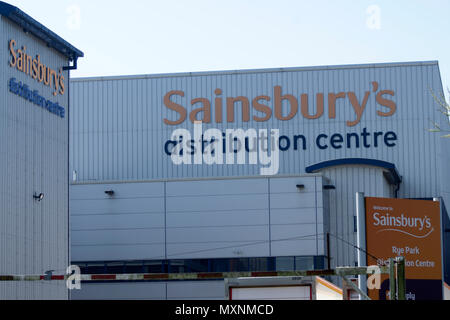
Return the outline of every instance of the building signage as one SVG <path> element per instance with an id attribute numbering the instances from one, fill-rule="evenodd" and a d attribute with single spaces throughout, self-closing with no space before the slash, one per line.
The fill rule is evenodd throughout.
<path id="1" fill-rule="evenodd" d="M 365 198 L 366 212 L 366 236 L 368 257 L 367 265 L 388 265 L 389 258 L 400 256 L 405 257 L 406 265 L 406 280 L 407 298 L 417 300 L 434 299 L 438 300 L 442 299 L 442 262 L 440 209 L 439 202 L 422 200 L 375 198 Z M 369 296 L 373 299 L 388 299 L 389 283 L 388 276 L 383 276 L 380 290 L 369 290 Z"/>
<path id="2" fill-rule="evenodd" d="M 28 54 L 26 46 L 22 46 L 21 49 L 16 48 L 16 40 L 9 40 L 9 51 L 10 55 L 9 66 L 27 75 L 31 78 L 42 84 L 51 88 L 53 96 L 64 95 L 65 91 L 65 78 L 61 67 L 58 72 L 43 63 L 39 54 L 37 54 L 34 58 Z M 65 109 L 58 102 L 54 102 L 45 98 L 39 94 L 39 91 L 31 89 L 26 83 L 19 81 L 15 78 L 11 78 L 8 83 L 9 91 L 23 98 L 36 105 L 41 107 L 54 114 L 62 118 L 65 118 Z"/>
<path id="3" fill-rule="evenodd" d="M 264 94 L 251 98 L 241 96 L 237 97 L 229 97 L 223 98 L 223 92 L 220 88 L 215 90 L 215 96 L 213 104 L 209 99 L 200 97 L 190 101 L 190 106 L 197 106 L 197 108 L 190 112 L 189 118 L 192 123 L 196 121 L 202 121 L 202 123 L 212 123 L 212 109 L 214 109 L 214 119 L 215 123 L 221 123 L 225 120 L 222 117 L 222 110 L 225 108 L 227 116 L 226 122 L 231 123 L 235 122 L 235 106 L 240 105 L 242 110 L 242 122 L 249 122 L 252 116 L 251 109 L 257 111 L 253 115 L 254 122 L 265 122 L 270 120 L 272 116 L 281 121 L 288 121 L 295 118 L 300 111 L 301 115 L 307 119 L 319 119 L 325 115 L 325 104 L 324 93 L 317 93 L 316 98 L 316 110 L 315 114 L 310 114 L 309 95 L 305 93 L 300 95 L 299 100 L 295 95 L 283 93 L 283 89 L 280 85 L 273 88 L 273 99 Z M 328 93 L 327 117 L 330 119 L 336 119 L 336 110 L 339 100 L 348 99 L 352 107 L 353 115 L 353 119 L 346 119 L 346 126 L 353 127 L 360 123 L 362 117 L 366 109 L 368 102 L 372 95 L 377 105 L 376 114 L 380 117 L 389 117 L 395 114 L 397 108 L 396 103 L 391 99 L 395 96 L 395 92 L 391 90 L 380 90 L 378 82 L 373 81 L 370 85 L 370 90 L 366 91 L 363 97 L 358 97 L 356 93 L 351 91 L 350 92 Z M 187 109 L 181 104 L 173 102 L 172 98 L 177 96 L 182 99 L 185 95 L 184 91 L 169 91 L 164 98 L 164 105 L 169 109 L 178 113 L 178 119 L 164 119 L 165 125 L 178 125 L 183 123 L 187 117 Z M 201 119 L 198 115 L 202 115 Z"/>
<path id="4" fill-rule="evenodd" d="M 62 118 L 66 117 L 65 116 L 65 109 L 57 103 L 48 100 L 41 96 L 37 90 L 31 90 L 27 85 L 17 81 L 15 78 L 11 78 L 9 82 L 9 91 L 37 105 Z"/>
<path id="5" fill-rule="evenodd" d="M 311 105 L 312 96 L 306 93 L 294 94 L 285 91 L 282 86 L 277 85 L 269 92 L 253 96 L 228 96 L 220 87 L 215 90 L 212 98 L 200 97 L 192 99 L 185 98 L 186 94 L 184 90 L 174 90 L 167 92 L 162 100 L 163 104 L 171 115 L 163 118 L 164 125 L 175 128 L 169 140 L 164 143 L 164 152 L 176 165 L 185 164 L 246 164 L 246 157 L 249 165 L 257 164 L 256 159 L 264 152 L 269 151 L 262 148 L 251 148 L 260 144 L 275 146 L 270 148 L 272 153 L 286 152 L 290 150 L 303 151 L 312 149 L 325 150 L 358 150 L 371 148 L 396 148 L 399 139 L 396 132 L 389 130 L 371 130 L 360 123 L 364 114 L 371 113 L 383 120 L 396 114 L 395 90 L 385 89 L 376 81 L 368 82 L 367 90 L 360 94 L 351 91 L 339 92 L 319 92 L 315 94 L 315 106 Z M 278 128 L 272 128 L 271 132 L 267 131 L 262 132 L 259 123 L 277 121 L 298 121 L 299 117 L 313 121 L 336 120 L 338 108 L 344 107 L 351 107 L 346 119 L 341 119 L 350 130 L 346 133 L 334 132 L 320 132 L 313 136 L 308 136 L 302 133 L 282 134 Z M 192 132 L 178 127 L 187 121 L 193 122 L 195 128 L 197 123 L 208 125 L 207 131 L 196 130 Z M 209 126 L 228 124 L 232 125 L 237 122 L 242 123 L 242 127 L 229 128 L 225 130 Z M 266 174 L 276 174 L 278 170 L 278 161 L 262 161 L 262 164 L 277 162 L 271 171 L 264 171 Z M 229 154 L 226 162 L 222 160 L 222 154 Z M 248 127 L 249 122 L 255 123 L 255 128 Z M 237 161 L 233 161 L 235 153 L 239 155 Z M 357 130 L 357 125 L 361 125 Z"/>
<path id="6" fill-rule="evenodd" d="M 16 44 L 16 40 L 10 40 L 9 43 L 10 57 L 11 55 L 10 66 L 26 74 L 38 82 L 50 87 L 54 90 L 53 95 L 56 96 L 59 94 L 64 96 L 65 90 L 65 78 L 61 67 L 58 72 L 41 62 L 40 56 L 38 53 L 35 58 L 34 58 L 26 52 L 27 48 L 24 46 L 20 49 L 15 48 Z"/>

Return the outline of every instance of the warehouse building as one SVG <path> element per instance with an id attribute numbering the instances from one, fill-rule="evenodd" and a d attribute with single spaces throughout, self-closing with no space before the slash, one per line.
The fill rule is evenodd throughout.
<path id="1" fill-rule="evenodd" d="M 355 192 L 364 192 L 366 196 L 431 199 L 440 197 L 447 206 L 450 202 L 450 142 L 429 131 L 433 121 L 448 129 L 448 120 L 439 111 L 433 96 L 444 93 L 437 61 L 192 73 L 71 79 L 70 142 L 70 190 L 71 262 L 81 267 L 83 273 L 162 273 L 323 269 L 332 266 L 354 266 L 357 261 L 355 219 Z M 72 292 L 73 299 L 225 299 L 224 281 L 201 281 L 155 282 L 83 283 L 82 290 Z"/>
<path id="2" fill-rule="evenodd" d="M 19 9 L 0 1 L 0 39 L 2 46 L 0 53 L 1 64 L 0 81 L 1 98 L 0 111 L 0 248 L 0 275 L 17 274 L 43 274 L 47 271 L 54 270 L 63 274 L 70 262 L 69 253 L 69 172 L 68 168 L 69 146 L 69 130 L 68 126 L 69 104 L 69 70 L 83 53 Z M 64 283 L 0 282 L 0 299 L 68 299 L 68 291 Z"/>

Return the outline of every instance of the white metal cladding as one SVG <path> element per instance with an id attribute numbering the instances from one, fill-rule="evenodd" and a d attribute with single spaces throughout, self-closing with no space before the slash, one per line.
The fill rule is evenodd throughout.
<path id="1" fill-rule="evenodd" d="M 214 124 L 214 104 L 211 124 L 203 125 L 204 129 L 217 128 L 223 131 L 228 128 L 255 128 L 280 129 L 280 134 L 291 137 L 301 133 L 307 138 L 307 150 L 289 150 L 281 153 L 279 174 L 295 174 L 304 173 L 305 167 L 326 160 L 352 157 L 377 159 L 394 163 L 404 178 L 399 197 L 432 197 L 440 194 L 440 183 L 443 164 L 437 159 L 440 153 L 439 135 L 428 132 L 432 121 L 440 121 L 442 117 L 429 89 L 437 93 L 443 92 L 437 62 L 409 63 L 286 69 L 282 70 L 247 70 L 243 71 L 77 79 L 71 81 L 71 146 L 70 169 L 77 172 L 77 181 L 149 180 L 154 179 L 259 175 L 260 165 L 174 165 L 164 151 L 164 145 L 175 128 L 186 128 L 192 131 L 193 124 L 188 119 L 180 126 L 169 126 L 163 123 L 163 119 L 176 120 L 177 114 L 164 106 L 163 96 L 171 90 L 183 90 L 186 97 L 173 97 L 173 101 L 182 105 L 189 111 L 195 108 L 190 103 L 192 99 L 200 97 L 208 98 L 213 104 L 215 96 L 214 91 L 218 88 L 223 90 L 222 98 L 244 96 L 250 100 L 259 95 L 265 95 L 271 98 L 269 106 L 273 108 L 274 86 L 282 86 L 282 94 L 292 94 L 299 100 L 301 94 L 308 93 L 311 115 L 316 111 L 317 93 L 325 93 L 325 114 L 319 119 L 311 120 L 303 118 L 300 112 L 290 121 L 279 121 L 274 116 L 267 122 L 257 123 L 251 117 L 263 114 L 253 111 L 249 122 L 242 122 L 240 108 L 236 107 L 235 123 L 226 123 L 225 106 L 223 112 L 224 123 Z M 365 127 L 369 133 L 394 131 L 398 137 L 395 147 L 388 147 L 382 143 L 376 148 L 372 141 L 370 148 L 346 148 L 321 150 L 315 146 L 315 138 L 320 134 L 334 134 L 361 133 Z M 339 100 L 336 109 L 336 119 L 328 119 L 327 93 L 354 92 L 359 102 L 363 101 L 366 91 L 370 92 L 368 102 L 360 123 L 352 127 L 346 126 L 346 121 L 353 121 L 356 117 L 348 98 Z M 379 85 L 378 91 L 391 90 L 395 92 L 396 113 L 390 117 L 379 117 L 377 111 L 389 111 L 376 103 L 372 85 L 375 80 Z"/>
<path id="2" fill-rule="evenodd" d="M 82 184 L 72 185 L 70 199 L 72 248 L 72 261 L 99 261 L 216 258 L 241 257 L 292 256 L 308 256 L 325 255 L 324 235 L 327 231 L 329 219 L 323 209 L 322 176 L 307 176 L 280 178 L 270 178 L 262 177 L 235 179 L 216 179 L 144 182 L 139 183 L 97 184 Z M 113 190 L 115 194 L 111 197 L 104 192 Z M 304 189 L 298 189 L 296 184 L 304 184 Z"/>
<path id="3" fill-rule="evenodd" d="M 9 79 L 14 78 L 25 83 L 33 90 L 38 90 L 41 95 L 58 103 L 67 109 L 68 95 L 53 97 L 51 89 L 9 66 L 10 57 L 8 47 L 9 40 L 15 39 L 18 47 L 27 46 L 26 52 L 31 55 L 40 54 L 41 61 L 56 70 L 67 64 L 67 59 L 47 47 L 44 43 L 29 35 L 1 15 L 0 20 L 0 41 L 1 45 L 0 56 L 0 135 L 1 139 L 0 150 L 0 274 L 42 274 L 48 270 L 56 270 L 61 273 L 67 268 L 69 260 L 68 219 L 68 117 L 63 119 L 10 92 L 8 86 Z M 3 282 L 0 286 L 0 299 L 68 299 L 67 290 L 64 283 L 9 283 Z M 38 202 L 32 198 L 35 192 L 45 194 L 44 201 Z M 68 72 L 63 73 L 68 80 Z"/>

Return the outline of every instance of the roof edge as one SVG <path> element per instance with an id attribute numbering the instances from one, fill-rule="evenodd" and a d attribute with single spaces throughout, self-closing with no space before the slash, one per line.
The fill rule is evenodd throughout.
<path id="1" fill-rule="evenodd" d="M 84 53 L 69 43 L 37 21 L 18 8 L 2 1 L 0 1 L 0 14 L 21 27 L 25 32 L 29 32 L 47 44 L 47 45 L 74 61 L 80 57 L 84 57 Z"/>
<path id="2" fill-rule="evenodd" d="M 394 62 L 359 64 L 348 64 L 340 65 L 318 66 L 295 67 L 277 68 L 259 68 L 251 69 L 229 70 L 208 71 L 188 72 L 170 73 L 144 74 L 128 75 L 81 77 L 69 79 L 73 82 L 92 81 L 128 80 L 162 78 L 169 77 L 187 77 L 217 75 L 228 75 L 239 74 L 260 73 L 283 72 L 306 71 L 315 71 L 330 70 L 351 69 L 376 68 L 396 67 L 415 66 L 422 66 L 439 65 L 438 60 L 430 60 L 428 61 Z"/>

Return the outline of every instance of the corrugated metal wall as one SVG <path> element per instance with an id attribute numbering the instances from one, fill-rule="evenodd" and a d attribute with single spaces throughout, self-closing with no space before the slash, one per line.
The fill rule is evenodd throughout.
<path id="1" fill-rule="evenodd" d="M 285 178 L 267 178 L 261 177 L 237 179 L 161 181 L 144 183 L 82 184 L 72 185 L 70 199 L 72 247 L 72 262 L 99 261 L 222 258 L 284 256 L 323 256 L 326 252 L 324 233 L 328 230 L 329 218 L 323 208 L 322 177 L 313 175 Z M 104 193 L 110 190 L 114 191 L 113 197 Z M 304 189 L 298 189 L 296 184 L 304 184 Z"/>
<path id="2" fill-rule="evenodd" d="M 17 47 L 26 46 L 27 53 L 31 55 L 40 54 L 42 61 L 57 70 L 68 63 L 65 58 L 54 51 L 50 51 L 46 45 L 27 34 L 3 17 L 0 17 L 0 42 L 2 46 L 0 53 L 1 69 L 0 78 L 0 198 L 0 274 L 42 274 L 49 269 L 63 274 L 68 265 L 68 125 L 67 117 L 62 119 L 10 92 L 8 86 L 9 79 L 14 78 L 27 84 L 32 89 L 38 90 L 40 94 L 66 107 L 68 103 L 68 95 L 55 97 L 51 94 L 51 90 L 23 73 L 9 67 L 10 57 L 8 47 L 9 40 L 16 39 Z M 68 299 L 67 289 L 64 283 L 32 283 L 18 282 L 12 283 L 0 282 L 0 299 Z M 34 192 L 46 194 L 44 200 L 38 203 L 33 198 Z M 65 72 L 66 80 L 69 75 Z"/>
<path id="3" fill-rule="evenodd" d="M 352 245 L 357 243 L 354 221 L 356 213 L 355 207 L 356 203 L 356 192 L 364 192 L 366 196 L 381 197 L 393 197 L 393 186 L 389 186 L 383 175 L 383 169 L 363 166 L 344 166 L 340 167 L 328 168 L 322 172 L 329 180 L 330 184 L 335 186 L 336 190 L 331 190 L 328 194 L 331 238 L 330 241 L 330 249 L 332 260 L 332 267 L 341 266 L 353 266 L 357 261 L 357 253 L 355 249 Z"/>
<path id="4" fill-rule="evenodd" d="M 174 165 L 164 151 L 164 145 L 175 128 L 164 124 L 163 119 L 177 119 L 177 114 L 163 106 L 163 96 L 172 89 L 185 91 L 185 98 L 173 97 L 173 101 L 191 110 L 190 100 L 203 96 L 214 102 L 214 89 L 219 88 L 223 90 L 222 98 L 244 96 L 250 99 L 264 94 L 271 98 L 270 107 L 273 103 L 273 86 L 282 85 L 283 94 L 291 94 L 299 98 L 304 92 L 309 95 L 311 115 L 316 111 L 316 93 L 325 93 L 325 114 L 320 119 L 310 120 L 303 118 L 299 112 L 295 118 L 289 121 L 279 121 L 274 116 L 267 122 L 258 123 L 252 120 L 243 123 L 240 112 L 236 112 L 236 123 L 208 124 L 204 128 L 271 128 L 280 129 L 280 134 L 290 136 L 302 133 L 307 139 L 307 150 L 281 152 L 280 174 L 302 174 L 306 166 L 332 159 L 351 157 L 379 159 L 395 163 L 404 180 L 399 197 L 431 197 L 439 194 L 440 176 L 436 168 L 440 167 L 437 158 L 439 136 L 426 131 L 430 126 L 430 120 L 437 120 L 441 116 L 429 90 L 442 91 L 438 66 L 436 62 L 359 66 L 287 69 L 283 71 L 278 70 L 205 73 L 180 75 L 80 79 L 72 81 L 71 148 L 71 169 L 77 172 L 78 181 L 144 180 L 173 178 L 259 175 L 259 166 L 249 165 L 208 166 L 204 165 Z M 346 148 L 321 150 L 314 145 L 315 137 L 322 133 L 329 135 L 334 134 L 360 133 L 365 127 L 370 133 L 394 131 L 398 136 L 397 147 L 389 148 L 382 143 L 378 147 L 351 149 Z M 361 104 L 366 91 L 371 92 L 366 109 L 359 124 L 353 127 L 346 126 L 346 121 L 355 119 L 355 114 L 348 99 L 339 99 L 336 110 L 336 119 L 328 119 L 327 93 L 354 92 Z M 376 103 L 372 85 L 373 80 L 379 83 L 378 92 L 382 90 L 393 90 L 396 96 L 391 99 L 397 103 L 397 112 L 391 117 L 379 117 L 376 111 L 389 111 Z M 192 125 L 188 119 L 181 127 L 192 130 Z M 224 106 L 223 119 L 227 119 Z"/>
<path id="5" fill-rule="evenodd" d="M 72 100 L 70 169 L 76 172 L 78 182 L 167 179 L 207 177 L 258 176 L 260 167 L 252 165 L 174 165 L 164 151 L 164 145 L 175 128 L 185 128 L 193 132 L 193 125 L 189 120 L 176 127 L 165 125 L 163 119 L 176 120 L 177 114 L 164 106 L 163 96 L 171 90 L 182 90 L 186 97 L 173 97 L 173 101 L 184 106 L 189 111 L 194 109 L 190 102 L 193 98 L 204 97 L 212 102 L 212 123 L 203 125 L 203 129 L 217 128 L 223 131 L 229 128 L 280 129 L 280 135 L 291 137 L 291 149 L 280 153 L 280 175 L 294 175 L 304 173 L 306 167 L 323 161 L 350 157 L 378 159 L 394 163 L 403 179 L 398 197 L 433 197 L 448 194 L 448 169 L 444 160 L 449 148 L 437 134 L 430 133 L 431 121 L 442 122 L 442 117 L 430 91 L 443 92 L 437 61 L 410 63 L 300 68 L 187 74 L 76 79 L 72 83 Z M 335 236 L 331 240 L 332 265 L 352 265 L 356 262 L 354 222 L 355 208 L 354 200 L 356 191 L 366 192 L 366 196 L 393 197 L 393 188 L 387 184 L 380 169 L 358 166 L 327 169 L 320 172 L 337 188 L 330 191 L 324 206 L 330 209 L 330 232 Z M 271 102 L 267 104 L 273 108 L 274 86 L 282 86 L 282 94 L 293 94 L 299 101 L 298 115 L 290 121 L 278 121 L 273 114 L 268 122 L 242 121 L 240 108 L 236 108 L 236 122 L 214 124 L 214 91 L 218 88 L 222 89 L 223 111 L 222 118 L 226 119 L 225 98 L 243 96 L 251 99 L 261 95 L 270 96 Z M 338 133 L 344 136 L 349 133 L 361 133 L 365 127 L 372 137 L 374 132 L 396 132 L 398 139 L 395 147 L 387 147 L 381 138 L 377 147 L 369 140 L 370 148 L 358 147 L 320 150 L 314 143 L 319 134 L 331 135 Z M 351 128 L 345 122 L 355 120 L 356 116 L 349 99 L 339 99 L 336 108 L 336 119 L 328 119 L 328 93 L 354 92 L 361 105 L 366 92 L 370 92 L 360 123 Z M 324 114 L 320 119 L 308 120 L 301 115 L 299 96 L 308 93 L 310 115 L 317 111 L 317 93 L 324 93 Z M 388 109 L 376 103 L 376 94 L 384 89 L 396 92 L 394 97 L 384 96 L 396 102 L 396 113 L 390 117 L 380 117 L 376 111 L 388 112 Z M 292 136 L 301 134 L 307 138 L 307 150 L 292 150 Z M 373 91 L 373 81 L 379 82 L 378 90 Z M 252 115 L 263 116 L 255 111 Z"/>

